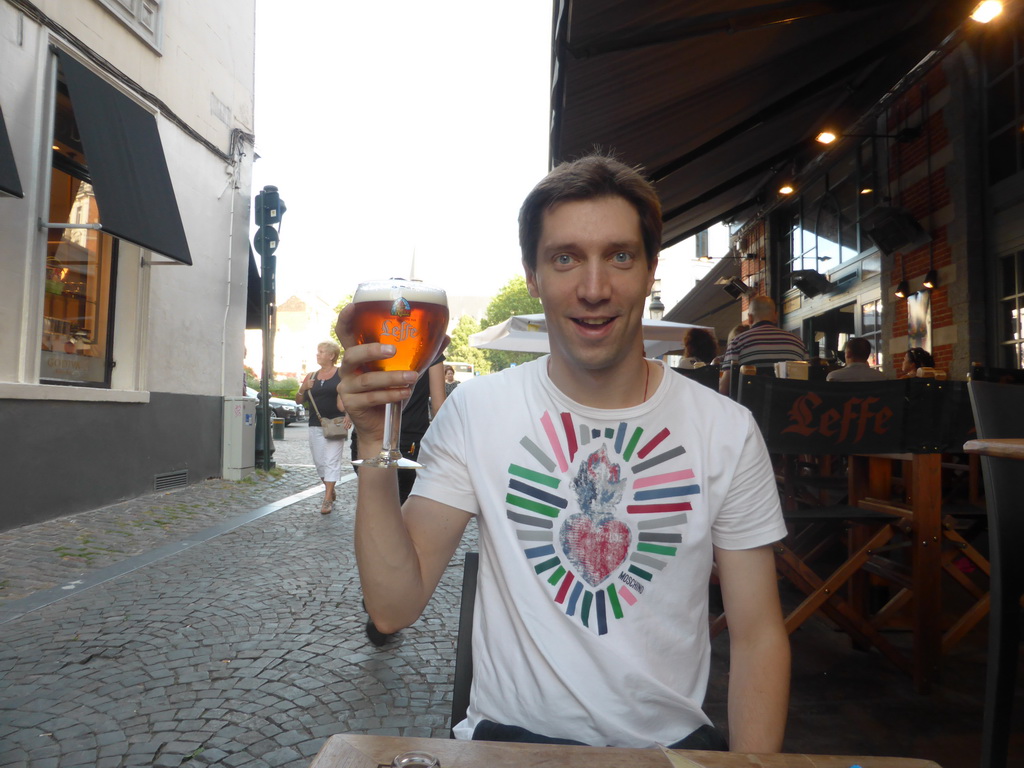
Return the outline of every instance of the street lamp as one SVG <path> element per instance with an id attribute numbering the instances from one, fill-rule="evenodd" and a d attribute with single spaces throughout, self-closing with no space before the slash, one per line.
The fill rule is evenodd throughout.
<path id="1" fill-rule="evenodd" d="M 649 312 L 651 320 L 661 320 L 663 316 L 665 307 L 660 298 L 660 292 L 656 291 L 652 293 L 652 297 L 649 306 Z"/>

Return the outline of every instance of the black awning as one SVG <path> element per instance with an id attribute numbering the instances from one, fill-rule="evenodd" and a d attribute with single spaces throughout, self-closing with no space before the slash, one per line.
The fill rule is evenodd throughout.
<path id="1" fill-rule="evenodd" d="M 664 243 L 668 246 L 721 220 L 733 220 L 765 202 L 765 183 L 803 153 L 820 152 L 812 137 L 826 123 L 848 130 L 929 52 L 937 48 L 966 18 L 977 0 L 699 0 L 665 3 L 624 0 L 554 0 L 551 157 L 555 162 L 585 154 L 597 146 L 615 151 L 625 163 L 642 165 L 655 182 L 664 207 Z"/>
<path id="2" fill-rule="evenodd" d="M 663 319 L 673 321 L 714 327 L 723 339 L 733 327 L 743 321 L 742 302 L 725 291 L 724 286 L 732 278 L 739 278 L 741 274 L 741 260 L 734 255 L 727 255 L 719 260 L 674 307 L 666 311 Z"/>
<path id="3" fill-rule="evenodd" d="M 262 329 L 262 307 L 261 303 L 262 289 L 261 278 L 251 246 L 249 252 L 247 288 L 246 321 L 245 329 Z"/>
<path id="4" fill-rule="evenodd" d="M 192 261 L 154 115 L 143 109 L 64 52 L 56 51 L 71 99 L 99 209 L 101 224 L 104 231 L 190 266 Z"/>
<path id="5" fill-rule="evenodd" d="M 19 177 L 12 148 L 6 128 L 2 108 L 0 108 L 0 196 L 8 195 L 20 198 L 24 196 Z"/>

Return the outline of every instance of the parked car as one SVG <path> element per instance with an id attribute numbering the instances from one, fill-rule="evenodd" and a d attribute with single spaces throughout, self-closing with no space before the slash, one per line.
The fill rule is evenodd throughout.
<path id="1" fill-rule="evenodd" d="M 306 420 L 306 414 L 303 406 L 287 399 L 271 396 L 269 400 L 270 408 L 274 415 L 285 419 L 286 426 L 294 422 Z M 250 387 L 246 387 L 246 396 L 258 402 L 259 391 Z"/>

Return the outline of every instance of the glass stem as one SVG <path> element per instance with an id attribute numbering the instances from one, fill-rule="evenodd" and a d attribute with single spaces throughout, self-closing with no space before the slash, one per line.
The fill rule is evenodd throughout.
<path id="1" fill-rule="evenodd" d="M 382 457 L 390 457 L 393 452 L 400 453 L 399 445 L 400 441 L 402 406 L 402 402 L 388 403 L 385 414 L 384 431 L 383 442 L 381 452 Z"/>

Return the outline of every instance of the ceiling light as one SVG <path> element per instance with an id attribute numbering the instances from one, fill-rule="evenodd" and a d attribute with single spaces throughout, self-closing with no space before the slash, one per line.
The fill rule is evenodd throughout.
<path id="1" fill-rule="evenodd" d="M 860 194 L 863 195 L 871 194 L 874 190 L 875 189 L 868 187 L 866 187 L 860 190 Z"/>
<path id="2" fill-rule="evenodd" d="M 779 193 L 783 195 L 790 195 L 795 191 L 793 186 L 787 183 L 782 185 L 779 189 Z"/>
<path id="3" fill-rule="evenodd" d="M 889 139 L 893 139 L 900 143 L 909 143 L 914 141 L 922 135 L 922 126 L 904 128 L 893 134 L 857 133 L 838 133 L 830 131 L 824 131 L 818 134 L 815 140 L 821 144 L 828 145 L 833 143 L 841 138 L 855 138 L 862 139 L 866 138 Z"/>
<path id="4" fill-rule="evenodd" d="M 906 279 L 902 279 L 899 283 L 897 287 L 894 295 L 898 298 L 906 298 L 909 293 L 909 284 Z"/>
<path id="5" fill-rule="evenodd" d="M 927 273 L 922 285 L 928 289 L 934 289 L 938 283 L 937 269 L 931 268 Z"/>
<path id="6" fill-rule="evenodd" d="M 1003 9 L 1003 3 L 996 0 L 983 0 L 975 9 L 969 17 L 978 23 L 987 23 L 1002 13 Z"/>

